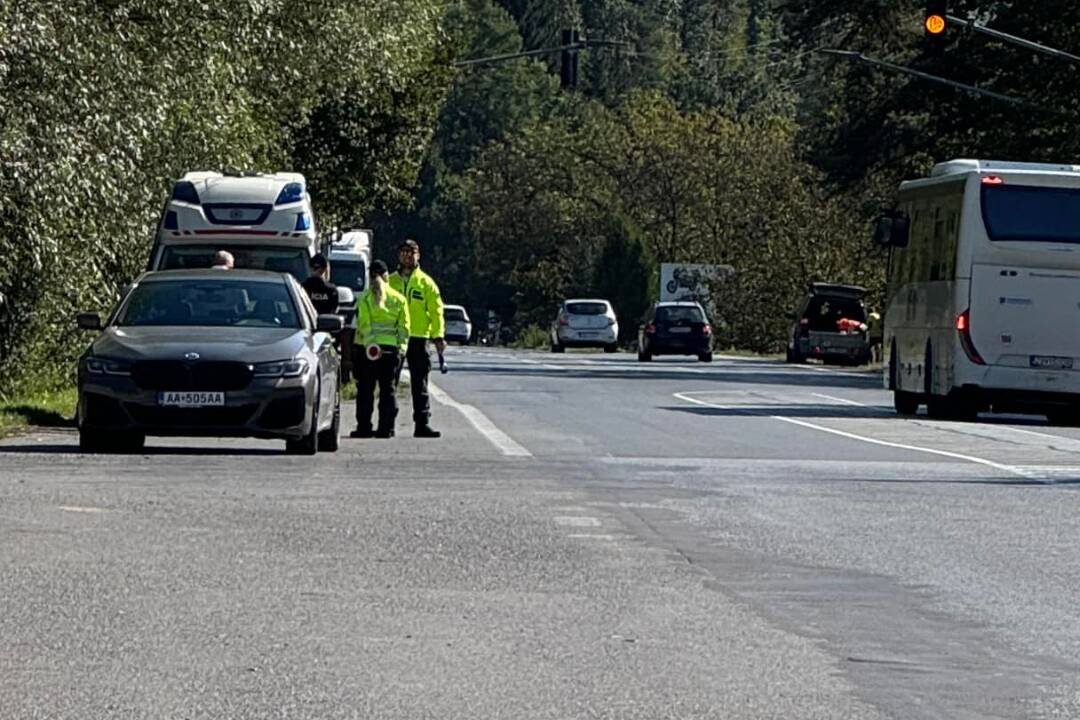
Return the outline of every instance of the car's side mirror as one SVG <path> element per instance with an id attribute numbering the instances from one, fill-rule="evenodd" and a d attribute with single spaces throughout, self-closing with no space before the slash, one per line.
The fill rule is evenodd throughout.
<path id="1" fill-rule="evenodd" d="M 875 244 L 886 247 L 895 247 L 902 248 L 907 247 L 909 241 L 910 219 L 905 213 L 895 212 L 890 214 L 879 217 L 875 226 L 874 239 Z"/>
<path id="2" fill-rule="evenodd" d="M 77 324 L 80 329 L 89 330 L 95 330 L 100 331 L 102 328 L 102 322 L 99 314 L 90 312 L 79 313 L 77 317 Z"/>
<path id="3" fill-rule="evenodd" d="M 344 326 L 344 320 L 340 315 L 334 314 L 321 314 L 317 316 L 316 326 L 316 330 L 320 332 L 336 333 L 341 331 Z"/>
<path id="4" fill-rule="evenodd" d="M 354 305 L 356 300 L 355 294 L 351 288 L 342 286 L 337 286 L 337 298 L 339 307 L 346 307 Z"/>

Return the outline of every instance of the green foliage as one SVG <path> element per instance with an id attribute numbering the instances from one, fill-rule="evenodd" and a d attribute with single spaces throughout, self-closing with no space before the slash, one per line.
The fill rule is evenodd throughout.
<path id="1" fill-rule="evenodd" d="M 393 3 L 356 3 L 346 0 L 300 3 L 277 0 L 241 3 L 217 3 L 164 0 L 39 0 L 0 4 L 0 387 L 16 387 L 29 371 L 57 382 L 70 378 L 74 356 L 85 342 L 72 323 L 76 309 L 108 309 L 118 289 L 145 265 L 156 220 L 171 179 L 192 168 L 302 169 L 307 175 L 322 219 L 359 215 L 366 207 L 400 201 L 415 179 L 447 77 L 447 59 L 439 29 L 441 8 L 437 0 L 403 0 Z"/>
<path id="2" fill-rule="evenodd" d="M 548 332 L 541 326 L 537 324 L 530 324 L 522 329 L 518 334 L 514 346 L 522 348 L 533 349 L 540 349 L 548 347 L 550 343 L 550 337 Z"/>
<path id="3" fill-rule="evenodd" d="M 539 126 L 486 151 L 471 176 L 469 227 L 483 271 L 508 280 L 515 289 L 515 302 L 520 324 L 542 321 L 561 298 L 604 291 L 616 303 L 627 331 L 641 314 L 657 283 L 656 266 L 662 262 L 731 263 L 737 270 L 717 291 L 719 316 L 738 345 L 765 352 L 779 347 L 784 331 L 783 311 L 792 306 L 809 281 L 827 278 L 880 286 L 883 262 L 866 240 L 861 216 L 842 198 L 835 197 L 814 169 L 799 159 L 785 127 L 731 122 L 717 112 L 682 113 L 672 101 L 656 93 L 634 93 L 616 110 L 586 103 L 576 117 Z"/>

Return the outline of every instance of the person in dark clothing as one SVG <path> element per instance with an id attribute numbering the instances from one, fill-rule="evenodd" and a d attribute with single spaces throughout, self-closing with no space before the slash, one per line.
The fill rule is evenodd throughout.
<path id="1" fill-rule="evenodd" d="M 308 294 L 318 314 L 337 314 L 339 311 L 337 287 L 328 281 L 330 274 L 329 265 L 325 256 L 320 253 L 313 256 L 309 263 L 311 275 L 303 281 L 302 286 Z"/>

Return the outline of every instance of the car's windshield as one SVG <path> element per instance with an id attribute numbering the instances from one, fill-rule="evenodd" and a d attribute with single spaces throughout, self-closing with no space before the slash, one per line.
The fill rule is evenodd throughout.
<path id="1" fill-rule="evenodd" d="M 700 308 L 689 306 L 671 306 L 669 307 L 658 307 L 656 314 L 656 321 L 660 323 L 676 324 L 679 323 L 701 323 L 706 321 Z"/>
<path id="2" fill-rule="evenodd" d="M 268 328 L 301 328 L 296 306 L 284 282 L 269 282 L 238 280 L 183 279 L 179 280 L 159 280 L 142 283 L 133 288 L 115 323 L 121 326 L 241 326 Z"/>
<path id="3" fill-rule="evenodd" d="M 444 311 L 444 319 L 447 321 L 454 321 L 465 322 L 467 319 L 463 310 L 458 308 L 446 308 Z"/>
<path id="4" fill-rule="evenodd" d="M 566 304 L 566 312 L 570 314 L 579 315 L 601 315 L 606 314 L 608 308 L 606 304 L 597 302 L 572 302 Z"/>
<path id="5" fill-rule="evenodd" d="M 338 286 L 351 288 L 354 292 L 359 293 L 365 289 L 366 268 L 364 261 L 344 261 L 330 259 L 331 282 Z"/>
<path id="6" fill-rule="evenodd" d="M 234 259 L 234 267 L 238 269 L 255 269 L 290 273 L 299 281 L 304 280 L 309 274 L 307 250 L 301 248 L 270 246 L 236 246 L 216 245 L 183 245 L 169 246 L 165 248 L 159 269 L 196 269 L 210 267 L 215 253 L 221 250 L 231 253 Z"/>
<path id="7" fill-rule="evenodd" d="M 1080 189 L 1074 188 L 1024 186 L 1003 184 L 983 186 L 982 195 L 982 210 L 987 233 L 992 241 L 1032 241 L 1080 243 Z"/>

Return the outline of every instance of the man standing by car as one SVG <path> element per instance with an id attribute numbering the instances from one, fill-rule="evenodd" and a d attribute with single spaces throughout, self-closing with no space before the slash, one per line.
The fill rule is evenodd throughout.
<path id="1" fill-rule="evenodd" d="M 430 427 L 430 398 L 428 390 L 428 378 L 432 365 L 428 344 L 429 340 L 433 342 L 440 356 L 445 351 L 443 305 L 439 288 L 432 278 L 419 268 L 420 248 L 414 240 L 408 239 L 399 247 L 399 268 L 389 279 L 391 288 L 405 296 L 408 304 L 411 333 L 405 357 L 409 367 L 415 429 L 413 436 L 423 438 L 439 438 L 442 434 Z"/>
<path id="2" fill-rule="evenodd" d="M 337 314 L 339 310 L 337 289 L 335 285 L 328 281 L 330 272 L 328 262 L 325 256 L 320 253 L 314 255 L 308 263 L 312 274 L 301 283 L 319 314 Z"/>

